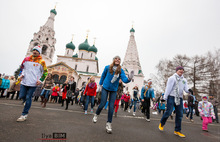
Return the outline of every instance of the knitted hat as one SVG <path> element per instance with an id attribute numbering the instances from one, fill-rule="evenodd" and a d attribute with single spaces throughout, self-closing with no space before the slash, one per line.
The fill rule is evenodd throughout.
<path id="1" fill-rule="evenodd" d="M 36 46 L 32 49 L 35 50 L 37 50 L 41 55 L 42 50 L 40 46 Z"/>
<path id="2" fill-rule="evenodd" d="M 180 70 L 184 70 L 185 69 L 181 66 L 177 66 L 179 67 L 176 67 L 176 71 Z"/>
<path id="3" fill-rule="evenodd" d="M 205 95 L 201 98 L 205 98 L 207 99 L 209 98 Z"/>
<path id="4" fill-rule="evenodd" d="M 119 58 L 120 60 L 122 59 L 118 56 L 116 56 L 112 59 L 114 60 L 115 58 Z"/>

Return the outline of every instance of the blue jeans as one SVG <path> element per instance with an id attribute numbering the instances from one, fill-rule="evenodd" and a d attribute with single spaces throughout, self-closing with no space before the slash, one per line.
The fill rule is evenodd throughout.
<path id="1" fill-rule="evenodd" d="M 135 100 L 133 101 L 134 105 L 134 111 L 133 112 L 137 111 L 136 110 L 137 100 Z"/>
<path id="2" fill-rule="evenodd" d="M 85 111 L 87 111 L 88 107 L 88 105 L 91 97 L 91 109 L 93 109 L 94 103 L 94 96 L 86 96 L 86 102 L 85 107 Z"/>
<path id="3" fill-rule="evenodd" d="M 164 126 L 168 118 L 171 114 L 173 110 L 173 107 L 175 107 L 176 114 L 175 123 L 175 131 L 180 132 L 181 130 L 181 125 L 183 114 L 183 101 L 181 97 L 180 100 L 180 105 L 176 106 L 174 100 L 175 98 L 172 96 L 168 96 L 167 103 L 167 108 L 161 119 L 161 121 L 160 121 L 162 126 Z"/>
<path id="4" fill-rule="evenodd" d="M 21 85 L 20 87 L 20 91 L 19 98 L 23 99 L 23 102 L 26 102 L 23 110 L 22 115 L 27 115 L 30 108 L 31 107 L 32 99 L 33 94 L 36 88 L 37 87 L 33 87 Z"/>
<path id="5" fill-rule="evenodd" d="M 44 94 L 45 93 L 45 97 L 48 101 L 50 90 L 47 90 L 43 89 L 40 95 L 43 96 Z M 45 92 L 45 91 L 46 91 L 47 92 Z"/>
<path id="6" fill-rule="evenodd" d="M 189 106 L 189 108 L 188 106 L 189 110 L 186 116 L 187 117 L 188 117 L 190 113 L 190 119 L 193 119 L 193 106 Z"/>
<path id="7" fill-rule="evenodd" d="M 114 103 L 116 99 L 116 91 L 109 91 L 105 89 L 102 87 L 101 100 L 100 104 L 97 109 L 96 113 L 98 116 L 101 112 L 107 101 L 108 95 L 109 93 L 109 105 L 108 114 L 108 118 L 107 122 L 110 122 L 111 124 L 114 110 Z"/>

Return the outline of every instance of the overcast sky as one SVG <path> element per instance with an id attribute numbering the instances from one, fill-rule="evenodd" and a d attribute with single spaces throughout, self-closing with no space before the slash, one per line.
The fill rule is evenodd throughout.
<path id="1" fill-rule="evenodd" d="M 39 31 L 40 27 L 45 24 L 50 14 L 50 10 L 54 8 L 57 1 L 58 3 L 56 9 L 57 13 L 54 24 L 55 36 L 57 42 L 55 46 L 56 49 L 53 63 L 56 63 L 57 55 L 64 55 L 66 46 L 71 40 L 73 34 L 75 35 L 73 41 L 76 47 L 86 39 L 86 31 L 90 29 L 89 38 L 89 44 L 92 45 L 94 36 L 97 38 L 95 46 L 98 50 L 97 56 L 99 60 L 99 71 L 102 73 L 104 66 L 110 64 L 114 55 L 120 55 L 123 61 L 130 35 L 130 29 L 134 20 L 135 38 L 139 54 L 140 61 L 145 79 L 149 78 L 150 73 L 156 74 L 155 66 L 157 65 L 160 59 L 166 58 L 170 59 L 179 54 L 185 54 L 189 56 L 200 55 L 204 54 L 209 51 L 213 51 L 220 48 L 220 0 L 113 0 L 109 1 L 105 0 L 31 0 L 0 0 L 0 47 L 1 51 L 0 62 L 0 73 L 4 73 L 12 75 L 21 63 L 26 53 L 34 33 Z"/>

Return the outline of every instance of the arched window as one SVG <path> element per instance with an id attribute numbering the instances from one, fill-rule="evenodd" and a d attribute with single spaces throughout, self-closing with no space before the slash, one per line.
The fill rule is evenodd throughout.
<path id="1" fill-rule="evenodd" d="M 69 50 L 67 50 L 67 56 L 69 54 Z"/>
<path id="2" fill-rule="evenodd" d="M 59 75 L 55 74 L 53 76 L 54 83 L 57 84 L 59 83 Z"/>
<path id="3" fill-rule="evenodd" d="M 67 77 L 66 75 L 62 75 L 59 81 L 59 84 L 62 84 L 66 81 Z"/>
<path id="4" fill-rule="evenodd" d="M 91 56 L 92 58 L 92 54 L 91 52 Z"/>
<path id="5" fill-rule="evenodd" d="M 48 57 L 52 58 L 53 53 L 53 49 L 51 49 L 50 56 Z"/>
<path id="6" fill-rule="evenodd" d="M 77 65 L 75 65 L 75 70 L 77 70 Z"/>
<path id="7" fill-rule="evenodd" d="M 89 66 L 87 66 L 86 72 L 89 72 Z"/>
<path id="8" fill-rule="evenodd" d="M 45 39 L 48 41 L 48 38 Z"/>
<path id="9" fill-rule="evenodd" d="M 81 55 L 81 58 L 83 58 L 83 52 Z"/>
<path id="10" fill-rule="evenodd" d="M 48 47 L 45 45 L 43 45 L 42 52 L 42 54 L 46 55 L 46 52 Z"/>

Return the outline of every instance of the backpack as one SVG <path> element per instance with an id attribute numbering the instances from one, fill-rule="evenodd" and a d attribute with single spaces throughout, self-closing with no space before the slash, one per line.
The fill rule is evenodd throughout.
<path id="1" fill-rule="evenodd" d="M 0 87 L 2 84 L 2 78 L 0 78 Z"/>

